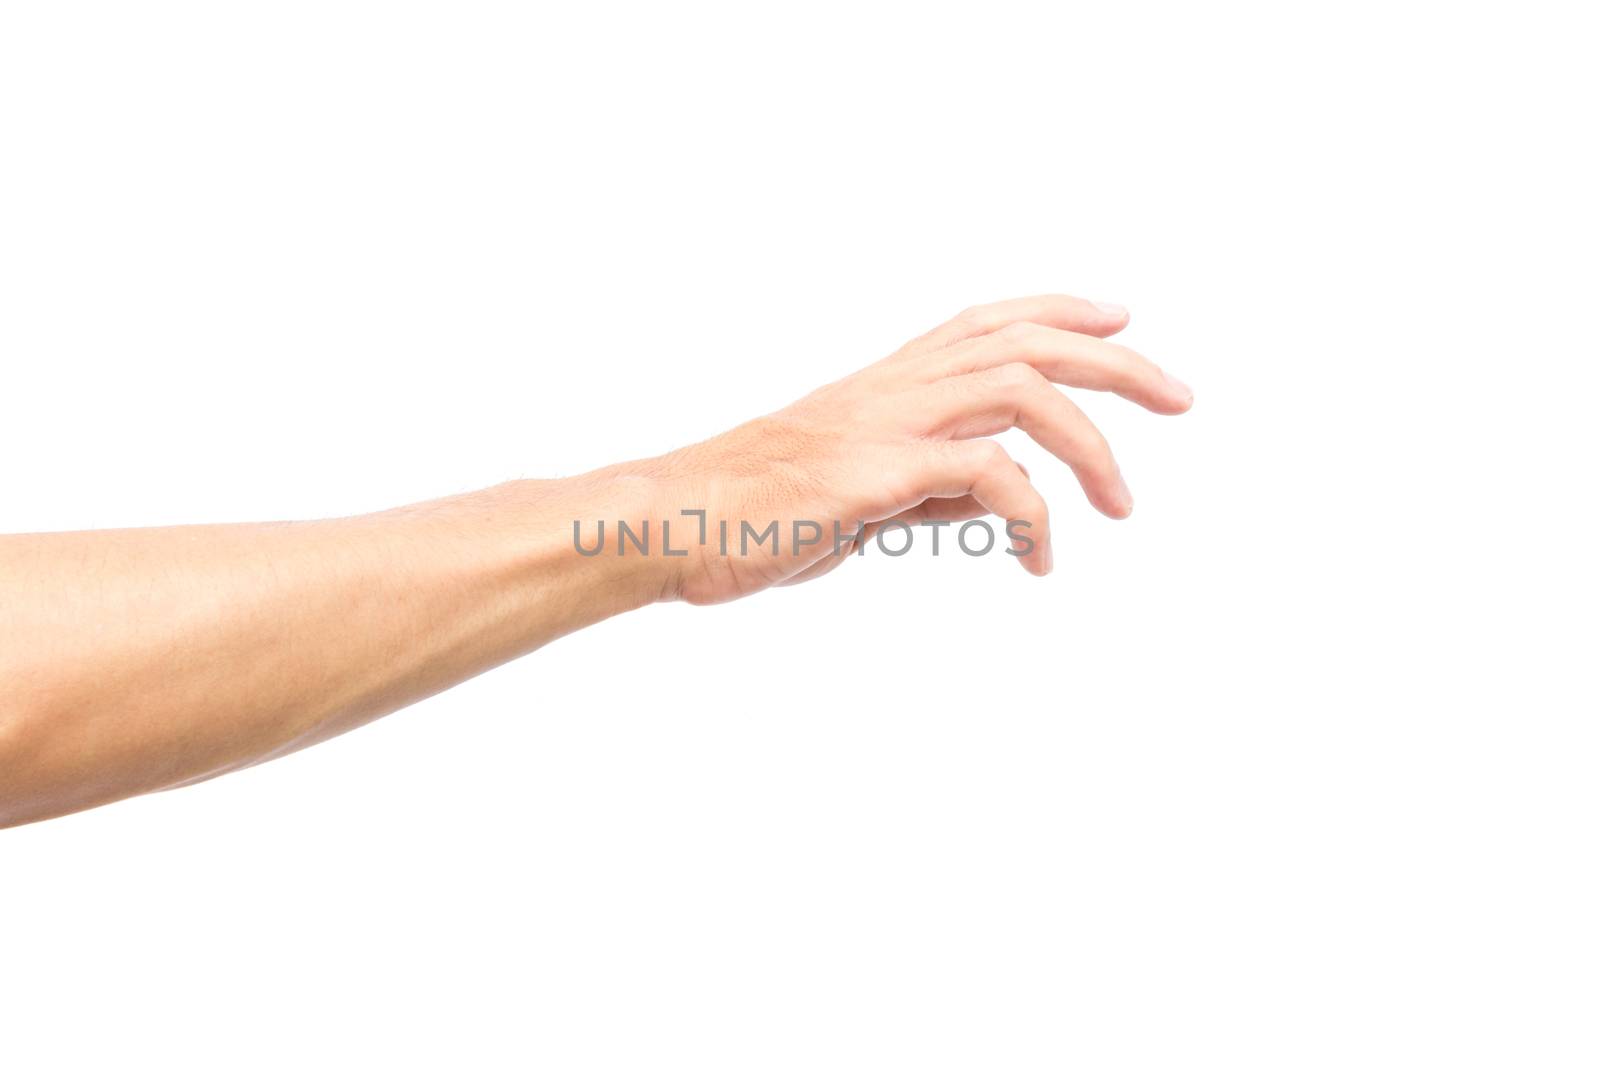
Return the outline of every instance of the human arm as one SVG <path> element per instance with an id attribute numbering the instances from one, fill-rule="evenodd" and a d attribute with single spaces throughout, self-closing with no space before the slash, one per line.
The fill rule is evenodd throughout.
<path id="1" fill-rule="evenodd" d="M 1131 351 L 1102 340 L 1125 325 L 1125 313 L 1065 297 L 1038 297 L 972 309 L 873 365 L 786 408 L 676 452 L 568 478 L 520 482 L 371 515 L 314 521 L 0 536 L 0 826 L 27 822 L 226 773 L 325 740 L 611 615 L 665 600 L 712 603 L 827 572 L 845 558 L 832 539 L 732 554 L 690 535 L 699 520 L 791 529 L 796 520 L 870 533 L 882 521 L 965 518 L 992 512 L 1027 531 L 1013 545 L 1026 569 L 1042 575 L 1052 567 L 1044 501 L 999 445 L 980 439 L 1016 425 L 1072 466 L 1093 505 L 1115 518 L 1128 514 L 1132 501 L 1102 437 L 1054 383 L 1115 391 L 1157 412 L 1178 413 L 1190 406 L 1189 390 Z M 657 530 L 654 552 L 578 552 L 573 523 L 592 531 L 601 521 Z M 662 524 L 672 522 L 681 556 L 662 552 Z"/>

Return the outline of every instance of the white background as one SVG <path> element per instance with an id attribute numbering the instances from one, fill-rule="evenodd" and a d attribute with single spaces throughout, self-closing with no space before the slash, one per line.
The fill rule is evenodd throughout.
<path id="1" fill-rule="evenodd" d="M 828 580 L 715 609 L 659 608 L 615 620 L 323 747 L 227 779 L 0 834 L 0 1057 L 10 1064 L 317 1060 L 585 1064 L 1591 1064 L 1600 1059 L 1595 591 L 1597 217 L 1592 32 L 1555 5 L 808 6 L 17 3 L 0 8 L 0 530 L 35 530 L 349 514 L 525 476 L 572 473 L 705 437 L 873 360 L 969 303 L 1040 291 L 1071 291 L 1130 305 L 1128 340 L 1196 387 L 1192 413 L 1164 420 L 1102 395 L 1082 399 L 1115 445 L 1139 505 L 1122 525 L 1091 513 L 1066 471 L 1026 440 L 1006 441 L 1054 503 L 1058 572 L 1039 582 L 1003 556 L 856 560 Z"/>

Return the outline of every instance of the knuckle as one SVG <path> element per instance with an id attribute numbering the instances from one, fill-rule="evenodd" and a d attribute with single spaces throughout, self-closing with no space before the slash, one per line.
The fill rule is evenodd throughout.
<path id="1" fill-rule="evenodd" d="M 994 370 L 993 375 L 996 384 L 1004 390 L 1014 393 L 1022 393 L 1035 391 L 1042 385 L 1047 384 L 1047 380 L 1037 369 L 1026 363 L 1015 362 L 1002 365 Z"/>
<path id="2" fill-rule="evenodd" d="M 986 329 L 990 323 L 992 313 L 987 305 L 973 305 L 962 310 L 951 320 L 955 323 L 979 331 Z"/>
<path id="3" fill-rule="evenodd" d="M 1132 349 L 1120 344 L 1108 344 L 1108 350 L 1114 366 L 1130 377 L 1140 377 L 1159 373 L 1154 364 Z"/>
<path id="4" fill-rule="evenodd" d="M 1115 466 L 1110 446 L 1106 438 L 1092 421 L 1079 412 L 1071 421 L 1068 432 L 1073 453 L 1072 464 L 1074 468 L 1087 473 L 1099 473 Z"/>
<path id="5" fill-rule="evenodd" d="M 986 439 L 973 442 L 973 456 L 978 467 L 984 472 L 994 474 L 1004 474 L 1015 470 L 1015 465 L 1003 447 L 995 441 Z"/>
<path id="6" fill-rule="evenodd" d="M 987 438 L 958 441 L 952 443 L 958 457 L 972 466 L 982 466 L 991 461 L 995 453 L 1001 450 L 997 442 Z"/>
<path id="7" fill-rule="evenodd" d="M 1096 463 L 1107 463 L 1111 461 L 1111 451 L 1109 443 L 1099 429 L 1090 420 L 1084 419 L 1082 423 L 1081 434 L 1081 443 L 1084 454 Z"/>
<path id="8" fill-rule="evenodd" d="M 1119 467 L 1108 443 L 1097 432 L 1088 454 L 1088 464 L 1094 473 L 1103 478 L 1113 480 L 1119 476 Z"/>
<path id="9" fill-rule="evenodd" d="M 1036 324 L 1025 321 L 1014 321 L 1007 324 L 995 331 L 999 339 L 1012 346 L 1021 346 L 1027 344 L 1035 335 L 1039 328 Z"/>

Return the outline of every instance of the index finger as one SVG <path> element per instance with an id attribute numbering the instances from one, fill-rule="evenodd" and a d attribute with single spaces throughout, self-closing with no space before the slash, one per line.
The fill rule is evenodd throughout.
<path id="1" fill-rule="evenodd" d="M 1027 322 L 1102 338 L 1110 336 L 1122 330 L 1129 322 L 1129 312 L 1119 305 L 1097 302 L 1062 294 L 1046 294 L 1007 300 L 968 308 L 950 320 L 919 338 L 907 347 L 919 347 L 925 351 L 995 332 L 1013 323 Z"/>

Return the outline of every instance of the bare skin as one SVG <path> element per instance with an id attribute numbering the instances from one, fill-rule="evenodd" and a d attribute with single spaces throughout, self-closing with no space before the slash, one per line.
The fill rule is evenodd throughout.
<path id="1" fill-rule="evenodd" d="M 519 482 L 367 516 L 316 521 L 2 536 L 0 544 L 0 826 L 21 824 L 227 773 L 333 737 L 611 615 L 665 600 L 710 604 L 822 575 L 851 555 L 836 548 L 832 527 L 866 539 L 885 521 L 961 520 L 991 513 L 1006 520 L 1021 565 L 1040 576 L 1052 569 L 1047 507 L 1023 471 L 990 436 L 1017 426 L 1073 468 L 1091 504 L 1113 519 L 1129 515 L 1133 501 L 1102 436 L 1056 384 L 1114 392 L 1157 413 L 1179 414 L 1192 404 L 1191 390 L 1133 351 L 1105 340 L 1127 325 L 1126 311 L 1065 296 L 1042 296 L 972 308 L 881 361 L 778 412 L 666 455 L 562 479 Z M 762 529 L 775 519 L 784 531 L 780 550 L 722 554 L 715 531 L 720 520 Z M 615 550 L 615 521 L 637 530 L 671 522 L 675 555 Z M 576 520 L 590 537 L 602 518 L 614 535 L 598 555 L 585 556 L 573 545 Z M 795 519 L 814 522 L 828 532 L 813 545 L 797 545 L 787 533 Z M 705 511 L 711 534 L 702 545 L 686 509 Z"/>

